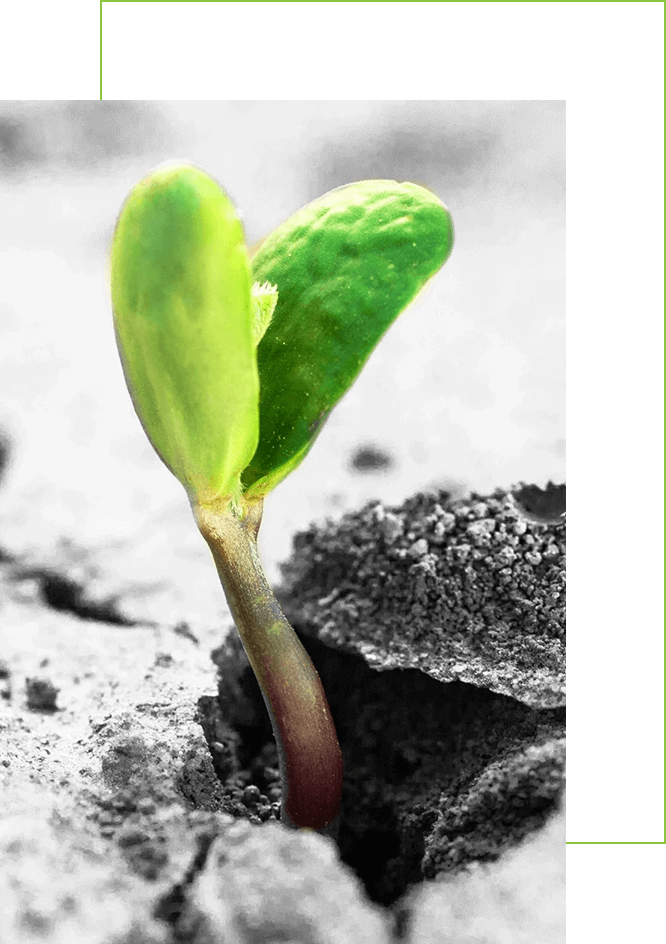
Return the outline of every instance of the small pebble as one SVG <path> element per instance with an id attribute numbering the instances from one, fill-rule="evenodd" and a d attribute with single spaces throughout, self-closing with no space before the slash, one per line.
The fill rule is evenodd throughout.
<path id="1" fill-rule="evenodd" d="M 243 792 L 243 800 L 246 805 L 256 805 L 260 797 L 260 789 L 255 785 L 248 785 Z"/>
<path id="2" fill-rule="evenodd" d="M 381 529 L 385 540 L 388 545 L 392 544 L 403 534 L 404 528 L 404 521 L 399 517 L 391 512 L 387 512 L 381 524 Z"/>
<path id="3" fill-rule="evenodd" d="M 393 464 L 393 460 L 390 454 L 384 450 L 371 445 L 358 447 L 351 456 L 350 465 L 354 471 L 363 472 L 371 472 L 380 470 L 389 469 Z"/>
<path id="4" fill-rule="evenodd" d="M 45 711 L 52 712 L 57 710 L 57 698 L 59 691 L 49 679 L 40 677 L 30 677 L 26 679 L 27 704 L 29 709 L 37 711 Z"/>

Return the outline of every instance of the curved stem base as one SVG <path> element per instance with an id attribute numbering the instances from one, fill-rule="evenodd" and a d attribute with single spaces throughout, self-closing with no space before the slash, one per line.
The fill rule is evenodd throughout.
<path id="1" fill-rule="evenodd" d="M 237 517 L 228 506 L 197 505 L 194 512 L 199 529 L 210 547 L 229 606 L 245 650 L 259 683 L 271 720 L 279 754 L 282 783 L 282 820 L 291 826 L 322 829 L 333 822 L 339 814 L 342 789 L 342 758 L 333 721 L 320 678 L 307 653 L 283 613 L 267 581 L 259 558 L 256 540 L 262 513 L 262 501 L 247 506 L 244 518 Z"/>

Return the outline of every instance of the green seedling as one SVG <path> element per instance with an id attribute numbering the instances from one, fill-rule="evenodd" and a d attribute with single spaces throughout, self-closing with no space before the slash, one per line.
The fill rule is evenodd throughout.
<path id="1" fill-rule="evenodd" d="M 210 548 L 234 620 L 268 708 L 280 756 L 283 822 L 296 827 L 332 829 L 339 815 L 342 787 L 342 758 L 331 714 L 320 678 L 271 591 L 260 562 L 256 543 L 265 496 L 298 466 L 312 446 L 329 414 L 352 384 L 381 336 L 450 255 L 454 235 L 449 211 L 431 192 L 415 184 L 381 180 L 360 181 L 334 190 L 300 210 L 263 241 L 251 261 L 240 222 L 229 197 L 206 173 L 186 163 L 160 166 L 133 189 L 120 212 L 112 245 L 112 293 L 116 335 L 125 377 L 136 412 L 155 450 L 186 490 L 197 525 Z"/>

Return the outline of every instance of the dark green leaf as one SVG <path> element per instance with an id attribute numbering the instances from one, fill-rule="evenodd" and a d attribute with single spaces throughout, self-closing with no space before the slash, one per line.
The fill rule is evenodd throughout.
<path id="1" fill-rule="evenodd" d="M 253 261 L 253 278 L 278 286 L 278 303 L 271 323 L 257 349 L 260 384 L 260 444 L 242 477 L 248 499 L 263 496 L 299 464 L 313 443 L 330 412 L 356 378 L 370 354 L 392 322 L 447 259 L 453 246 L 453 225 L 448 209 L 429 191 L 412 183 L 374 180 L 351 184 L 333 191 L 299 211 L 262 242 Z"/>

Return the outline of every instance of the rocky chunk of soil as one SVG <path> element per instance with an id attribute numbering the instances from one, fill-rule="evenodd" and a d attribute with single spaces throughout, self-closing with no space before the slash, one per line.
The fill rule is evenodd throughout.
<path id="1" fill-rule="evenodd" d="M 526 518 L 510 492 L 498 491 L 488 497 L 477 496 L 451 501 L 447 493 L 416 495 L 399 507 L 387 508 L 376 502 L 325 526 L 315 525 L 295 538 L 293 557 L 282 567 L 285 581 L 280 600 L 291 621 L 332 648 L 360 655 L 374 670 L 419 669 L 441 682 L 464 682 L 516 699 L 533 708 L 556 708 L 565 704 L 565 520 L 541 521 Z"/>

